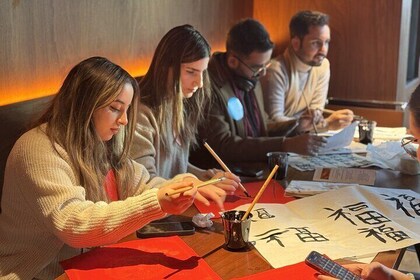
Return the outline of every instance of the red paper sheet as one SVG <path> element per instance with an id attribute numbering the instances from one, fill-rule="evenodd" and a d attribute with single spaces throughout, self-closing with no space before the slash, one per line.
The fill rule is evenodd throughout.
<path id="1" fill-rule="evenodd" d="M 61 264 L 70 280 L 99 279 L 103 280 L 112 279 L 172 279 L 170 280 L 178 279 L 182 280 L 194 278 L 195 279 L 221 279 L 208 265 L 205 261 L 201 258 L 177 236 L 169 237 L 142 239 L 112 245 L 94 249 L 89 252 L 61 262 Z"/>
<path id="2" fill-rule="evenodd" d="M 264 181 L 257 181 L 243 184 L 246 189 L 252 198 L 246 197 L 242 190 L 238 189 L 235 193 L 235 195 L 231 195 L 227 196 L 224 204 L 225 210 L 230 210 L 244 204 L 251 203 L 264 183 Z M 275 180 L 271 180 L 257 203 L 278 203 L 283 204 L 288 202 L 294 200 L 294 198 L 284 196 L 284 190 L 282 186 Z M 212 212 L 215 216 L 215 218 L 219 218 L 220 216 L 219 212 L 220 210 L 216 204 L 212 202 L 207 206 L 195 200 L 195 205 L 200 212 L 201 213 L 208 213 Z"/>
<path id="3" fill-rule="evenodd" d="M 296 264 L 280 268 L 274 269 L 269 270 L 264 272 L 244 277 L 231 279 L 234 280 L 259 280 L 276 279 L 299 280 L 309 280 L 316 279 L 315 275 L 319 273 L 318 272 L 304 263 L 305 262 L 301 262 Z"/>

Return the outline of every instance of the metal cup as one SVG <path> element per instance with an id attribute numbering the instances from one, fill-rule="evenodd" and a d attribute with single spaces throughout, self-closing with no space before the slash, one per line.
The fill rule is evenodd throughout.
<path id="1" fill-rule="evenodd" d="M 364 144 L 368 144 L 373 142 L 373 136 L 374 130 L 376 126 L 376 122 L 375 121 L 365 120 L 361 120 L 358 125 L 359 131 L 359 142 Z"/>
<path id="2" fill-rule="evenodd" d="M 248 247 L 248 241 L 250 229 L 252 214 L 250 213 L 245 221 L 240 220 L 245 215 L 246 211 L 239 211 L 233 210 L 222 213 L 221 217 L 223 222 L 225 241 L 225 245 L 228 249 L 233 250 L 240 250 Z"/>

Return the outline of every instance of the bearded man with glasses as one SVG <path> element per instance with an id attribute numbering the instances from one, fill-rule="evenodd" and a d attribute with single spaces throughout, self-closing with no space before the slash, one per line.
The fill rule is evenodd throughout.
<path id="1" fill-rule="evenodd" d="M 273 151 L 280 151 L 311 155 L 317 154 L 319 149 L 325 145 L 326 139 L 315 135 L 304 134 L 289 138 L 285 136 L 298 125 L 295 119 L 286 124 L 280 123 L 268 122 L 263 103 L 263 93 L 259 79 L 265 75 L 271 61 L 271 56 L 274 45 L 268 33 L 262 24 L 253 19 L 245 19 L 235 24 L 230 30 L 227 37 L 226 52 L 217 52 L 212 55 L 209 63 L 208 70 L 211 82 L 212 102 L 208 106 L 208 114 L 205 118 L 206 122 L 199 128 L 199 137 L 207 142 L 226 163 L 241 163 L 245 162 L 266 161 L 266 153 Z M 190 154 L 190 162 L 200 167 L 212 166 L 213 158 L 202 145 L 198 150 L 192 150 Z"/>

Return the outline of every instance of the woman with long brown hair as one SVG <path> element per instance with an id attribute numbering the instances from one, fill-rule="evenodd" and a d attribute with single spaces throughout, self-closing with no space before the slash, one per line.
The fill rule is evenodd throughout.
<path id="1" fill-rule="evenodd" d="M 197 125 L 206 117 L 204 107 L 210 97 L 210 88 L 207 67 L 210 55 L 210 46 L 204 37 L 194 28 L 190 25 L 180 25 L 167 32 L 157 46 L 149 70 L 139 83 L 141 98 L 139 108 L 139 113 L 132 155 L 135 160 L 145 166 L 152 176 L 160 176 L 166 178 L 171 178 L 176 174 L 189 172 L 197 176 L 198 180 L 205 180 L 213 177 L 217 178 L 223 176 L 227 179 L 217 184 L 219 188 L 231 193 L 239 186 L 240 179 L 232 173 L 219 172 L 213 169 L 203 170 L 189 163 L 188 158 L 191 146 L 196 144 Z M 215 196 L 207 191 L 213 186 L 199 189 L 199 194 L 218 200 Z"/>
<path id="2" fill-rule="evenodd" d="M 5 173 L 0 221 L 0 278 L 15 279 L 52 279 L 63 273 L 58 262 L 84 252 L 82 248 L 98 246 L 114 243 L 154 220 L 164 217 L 167 213 L 180 214 L 192 205 L 197 191 L 195 187 L 181 195 L 165 196 L 166 192 L 192 185 L 191 174 L 182 174 L 169 181 L 159 177 L 151 178 L 143 166 L 129 159 L 128 155 L 133 137 L 137 110 L 138 86 L 136 81 L 119 66 L 102 57 L 92 57 L 81 62 L 71 70 L 49 108 L 39 121 L 37 126 L 24 134 L 15 144 L 8 158 Z"/>

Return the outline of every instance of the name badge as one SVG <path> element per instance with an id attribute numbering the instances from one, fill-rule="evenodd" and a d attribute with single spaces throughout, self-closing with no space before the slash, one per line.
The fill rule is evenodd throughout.
<path id="1" fill-rule="evenodd" d="M 228 112 L 231 118 L 237 121 L 241 120 L 244 116 L 244 111 L 243 106 L 240 101 L 237 97 L 232 97 L 230 98 L 229 98 L 227 103 L 228 107 Z"/>

